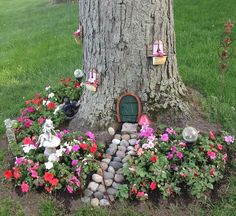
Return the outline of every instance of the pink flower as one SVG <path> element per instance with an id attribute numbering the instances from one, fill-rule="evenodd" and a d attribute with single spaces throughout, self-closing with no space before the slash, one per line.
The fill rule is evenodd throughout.
<path id="1" fill-rule="evenodd" d="M 223 156 L 223 160 L 225 164 L 228 158 L 227 154 L 226 152 Z"/>
<path id="2" fill-rule="evenodd" d="M 38 178 L 38 174 L 37 171 L 33 170 L 31 170 L 31 174 L 32 178 Z"/>
<path id="3" fill-rule="evenodd" d="M 23 122 L 24 120 L 24 118 L 22 117 L 18 117 L 17 120 L 19 122 Z"/>
<path id="4" fill-rule="evenodd" d="M 186 146 L 186 143 L 182 142 L 181 142 L 177 145 L 183 148 L 187 147 Z"/>
<path id="5" fill-rule="evenodd" d="M 18 165 L 20 165 L 24 162 L 24 158 L 22 157 L 18 157 L 20 158 L 16 157 L 15 163 Z"/>
<path id="6" fill-rule="evenodd" d="M 144 196 L 144 192 L 140 191 L 137 193 L 137 197 L 141 197 Z"/>
<path id="7" fill-rule="evenodd" d="M 57 137 L 60 139 L 62 139 L 63 135 L 62 131 L 61 133 L 60 131 L 58 134 L 57 132 Z"/>
<path id="8" fill-rule="evenodd" d="M 143 125 L 140 131 L 140 132 L 139 136 L 142 137 L 149 138 L 147 137 L 153 136 L 153 129 L 147 125 Z"/>
<path id="9" fill-rule="evenodd" d="M 231 136 L 229 135 L 224 137 L 224 141 L 228 143 L 228 144 L 233 143 L 234 143 L 234 136 Z"/>
<path id="10" fill-rule="evenodd" d="M 71 164 L 72 166 L 76 166 L 78 164 L 78 160 L 72 160 Z"/>
<path id="11" fill-rule="evenodd" d="M 30 128 L 32 124 L 32 121 L 29 119 L 27 119 L 24 124 L 26 126 L 24 127 Z"/>
<path id="12" fill-rule="evenodd" d="M 169 135 L 166 133 L 164 133 L 161 137 L 161 139 L 163 142 L 167 142 L 169 139 Z"/>
<path id="13" fill-rule="evenodd" d="M 217 144 L 218 149 L 221 150 L 223 149 L 223 146 L 221 144 Z"/>
<path id="14" fill-rule="evenodd" d="M 67 185 L 66 188 L 69 193 L 73 193 L 73 188 L 71 186 Z"/>
<path id="15" fill-rule="evenodd" d="M 155 190 L 156 188 L 156 182 L 151 182 L 150 187 L 151 190 Z"/>
<path id="16" fill-rule="evenodd" d="M 79 151 L 80 147 L 79 145 L 74 145 L 72 148 L 73 151 L 75 152 Z"/>
<path id="17" fill-rule="evenodd" d="M 167 159 L 171 160 L 173 157 L 173 153 L 169 152 L 168 151 L 167 158 Z"/>
<path id="18" fill-rule="evenodd" d="M 30 106 L 28 108 L 27 106 L 27 110 L 29 113 L 33 113 L 35 111 L 34 107 Z"/>
<path id="19" fill-rule="evenodd" d="M 137 155 L 140 157 L 144 152 L 142 148 L 139 148 L 137 151 Z"/>
<path id="20" fill-rule="evenodd" d="M 169 134 L 173 134 L 176 135 L 176 131 L 174 130 L 172 129 L 174 128 L 166 128 L 165 132 Z"/>
<path id="21" fill-rule="evenodd" d="M 183 157 L 183 153 L 181 152 L 176 152 L 176 156 L 180 159 L 184 158 Z"/>
<path id="22" fill-rule="evenodd" d="M 30 145 L 32 142 L 31 138 L 29 137 L 25 137 L 23 141 L 24 145 Z"/>
<path id="23" fill-rule="evenodd" d="M 214 160 L 216 157 L 216 153 L 212 151 L 208 151 L 207 154 L 210 158 L 212 160 Z"/>
<path id="24" fill-rule="evenodd" d="M 87 131 L 85 134 L 87 137 L 93 140 L 95 140 L 95 136 L 91 131 Z"/>
<path id="25" fill-rule="evenodd" d="M 210 140 L 214 140 L 215 138 L 214 134 L 211 130 L 209 133 L 209 138 Z"/>
<path id="26" fill-rule="evenodd" d="M 23 193 L 27 193 L 29 189 L 29 186 L 27 182 L 22 182 L 21 186 L 21 190 Z"/>
<path id="27" fill-rule="evenodd" d="M 172 152 L 176 152 L 177 149 L 176 146 L 172 146 L 171 149 Z"/>
<path id="28" fill-rule="evenodd" d="M 40 125 L 44 123 L 45 119 L 42 117 L 41 116 L 38 120 L 38 122 Z"/>

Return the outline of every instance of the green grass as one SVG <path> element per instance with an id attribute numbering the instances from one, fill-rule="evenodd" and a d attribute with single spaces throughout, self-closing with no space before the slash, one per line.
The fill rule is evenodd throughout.
<path id="1" fill-rule="evenodd" d="M 0 25 L 1 29 L 0 40 L 0 95 L 1 99 L 0 108 L 0 133 L 4 133 L 3 120 L 9 117 L 16 117 L 25 100 L 31 98 L 36 92 L 40 92 L 46 84 L 51 84 L 55 83 L 63 76 L 71 76 L 74 70 L 81 65 L 81 60 L 82 52 L 80 47 L 76 45 L 72 33 L 76 30 L 78 23 L 78 4 L 68 4 L 50 5 L 48 0 L 0 0 Z"/>
<path id="2" fill-rule="evenodd" d="M 24 214 L 22 208 L 20 204 L 12 201 L 9 199 L 1 199 L 0 208 L 0 216 L 24 216 Z"/>

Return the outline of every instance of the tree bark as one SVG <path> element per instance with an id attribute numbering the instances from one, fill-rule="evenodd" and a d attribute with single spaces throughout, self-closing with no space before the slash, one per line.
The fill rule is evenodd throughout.
<path id="1" fill-rule="evenodd" d="M 71 123 L 70 128 L 79 129 L 84 126 L 101 129 L 113 124 L 116 120 L 115 115 L 115 103 L 117 98 L 126 91 L 134 93 L 140 97 L 143 107 L 143 112 L 148 113 L 153 120 L 168 118 L 169 122 L 173 123 L 189 115 L 189 108 L 185 98 L 187 91 L 179 75 L 177 67 L 175 33 L 174 28 L 173 5 L 172 0 L 80 0 L 80 20 L 83 27 L 83 53 L 84 71 L 87 72 L 91 69 L 95 68 L 101 75 L 101 83 L 96 92 L 87 91 L 83 97 L 79 111 L 76 117 Z M 164 65 L 152 66 L 152 58 L 147 58 L 146 46 L 152 44 L 156 40 L 162 40 L 165 46 L 165 50 L 167 54 L 167 60 Z"/>

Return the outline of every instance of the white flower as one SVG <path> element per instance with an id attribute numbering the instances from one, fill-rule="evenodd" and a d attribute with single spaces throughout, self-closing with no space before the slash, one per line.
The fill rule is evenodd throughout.
<path id="1" fill-rule="evenodd" d="M 59 161 L 59 157 L 56 157 L 58 156 L 54 153 L 53 153 L 49 155 L 48 160 L 50 162 L 58 162 Z"/>
<path id="2" fill-rule="evenodd" d="M 52 101 L 47 101 L 46 104 L 47 105 Z"/>
<path id="3" fill-rule="evenodd" d="M 53 98 L 54 97 L 54 93 L 52 91 L 48 96 L 48 98 Z"/>
<path id="4" fill-rule="evenodd" d="M 52 87 L 48 86 L 44 89 L 47 91 Z"/>
<path id="5" fill-rule="evenodd" d="M 60 106 L 57 106 L 53 114 L 55 114 L 53 115 L 57 114 L 57 112 L 61 109 L 62 105 L 58 105 Z"/>
<path id="6" fill-rule="evenodd" d="M 53 168 L 53 163 L 49 161 L 45 163 L 45 165 L 46 169 L 51 170 L 49 169 Z"/>
<path id="7" fill-rule="evenodd" d="M 45 100 L 44 99 L 42 103 L 45 107 L 47 101 Z"/>
<path id="8" fill-rule="evenodd" d="M 58 150 L 56 150 L 56 155 L 58 158 L 62 156 L 63 152 L 67 151 L 66 150 L 65 148 L 61 148 Z"/>
<path id="9" fill-rule="evenodd" d="M 24 145 L 23 148 L 24 153 L 29 153 L 30 150 L 35 149 L 37 148 L 33 145 Z"/>

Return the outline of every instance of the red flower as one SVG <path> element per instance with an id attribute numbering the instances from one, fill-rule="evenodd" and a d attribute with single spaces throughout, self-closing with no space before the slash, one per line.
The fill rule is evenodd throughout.
<path id="1" fill-rule="evenodd" d="M 59 179 L 55 178 L 54 178 L 49 182 L 53 185 L 52 186 L 56 187 L 59 181 Z"/>
<path id="2" fill-rule="evenodd" d="M 150 186 L 151 190 L 155 190 L 156 188 L 156 182 L 151 182 Z"/>
<path id="3" fill-rule="evenodd" d="M 22 192 L 26 193 L 27 191 L 28 193 L 29 187 L 29 186 L 27 182 L 23 182 L 21 185 L 21 188 Z"/>
<path id="4" fill-rule="evenodd" d="M 46 187 L 45 190 L 49 193 L 51 193 L 52 189 L 52 187 Z"/>
<path id="5" fill-rule="evenodd" d="M 194 174 L 195 177 L 198 177 L 199 175 L 199 173 L 195 171 Z"/>
<path id="6" fill-rule="evenodd" d="M 24 144 L 26 145 L 30 145 L 32 141 L 30 137 L 25 137 L 23 141 Z"/>
<path id="7" fill-rule="evenodd" d="M 75 84 L 74 82 L 74 87 L 76 88 L 80 88 L 80 86 L 81 84 L 76 82 Z"/>
<path id="8" fill-rule="evenodd" d="M 20 177 L 21 176 L 19 170 L 20 172 L 20 168 L 18 167 L 14 167 L 13 170 L 13 175 L 15 179 L 19 179 Z"/>
<path id="9" fill-rule="evenodd" d="M 51 101 L 47 104 L 48 109 L 53 110 L 54 110 L 55 106 L 55 103 Z"/>
<path id="10" fill-rule="evenodd" d="M 97 147 L 96 143 L 93 143 L 90 149 L 90 153 L 92 153 L 92 154 L 96 152 L 97 151 Z"/>
<path id="11" fill-rule="evenodd" d="M 140 191 L 137 193 L 137 197 L 141 197 L 144 196 L 144 192 L 142 191 Z"/>
<path id="12" fill-rule="evenodd" d="M 212 131 L 210 131 L 209 134 L 209 138 L 210 140 L 214 140 L 215 138 L 215 137 Z"/>
<path id="13" fill-rule="evenodd" d="M 51 182 L 54 177 L 54 174 L 53 174 L 49 172 L 45 172 L 44 177 L 45 181 L 50 182 Z"/>
<path id="14" fill-rule="evenodd" d="M 12 175 L 12 171 L 10 170 L 6 170 L 4 173 L 5 178 L 7 179 L 11 179 L 13 174 Z"/>
<path id="15" fill-rule="evenodd" d="M 65 86 L 66 86 L 68 85 L 66 84 L 71 82 L 71 77 L 69 77 L 67 78 L 61 79 L 61 83 Z"/>
<path id="16" fill-rule="evenodd" d="M 88 146 L 89 145 L 85 143 L 81 143 L 80 146 L 83 150 L 87 150 Z"/>
<path id="17" fill-rule="evenodd" d="M 217 144 L 218 149 L 221 150 L 223 149 L 223 146 L 221 144 Z"/>
<path id="18" fill-rule="evenodd" d="M 157 156 L 155 155 L 150 158 L 150 159 L 152 163 L 156 163 L 157 159 Z"/>
<path id="19" fill-rule="evenodd" d="M 212 151 L 208 151 L 207 154 L 210 158 L 212 160 L 214 160 L 216 157 L 216 153 Z"/>

